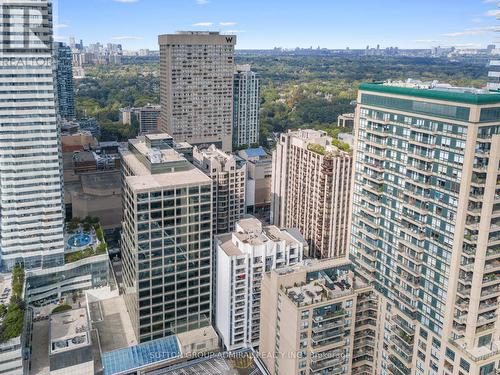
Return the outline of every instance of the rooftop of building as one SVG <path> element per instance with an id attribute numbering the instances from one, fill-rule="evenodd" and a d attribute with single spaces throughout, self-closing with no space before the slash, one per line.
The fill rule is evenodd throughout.
<path id="1" fill-rule="evenodd" d="M 129 149 L 120 151 L 124 163 L 129 167 L 133 175 L 125 177 L 127 182 L 132 189 L 138 191 L 157 190 L 170 187 L 179 186 L 187 186 L 197 184 L 211 183 L 211 179 L 198 169 L 193 166 L 184 156 L 185 155 L 177 151 L 181 148 L 187 148 L 188 144 L 179 146 L 173 142 L 172 137 L 164 133 L 157 134 L 149 134 L 143 137 L 139 137 L 135 139 L 129 140 Z"/>
<path id="2" fill-rule="evenodd" d="M 8 304 L 12 295 L 12 274 L 8 273 L 3 273 L 5 274 L 0 274 L 0 303 L 6 305 Z"/>
<path id="3" fill-rule="evenodd" d="M 114 170 L 109 170 L 90 172 L 85 173 L 81 175 L 81 184 L 82 192 L 88 194 L 105 196 L 115 194 L 120 194 L 121 186 L 121 171 L 118 169 L 112 169 Z"/>
<path id="4" fill-rule="evenodd" d="M 173 35 L 221 35 L 220 32 L 214 31 L 178 31 Z"/>
<path id="5" fill-rule="evenodd" d="M 269 156 L 265 150 L 261 147 L 257 147 L 259 148 L 251 148 L 245 149 L 240 151 L 240 156 L 250 158 L 256 158 L 267 157 Z"/>
<path id="6" fill-rule="evenodd" d="M 170 361 L 181 357 L 181 350 L 176 336 L 169 336 L 164 338 L 151 341 L 105 353 L 102 356 L 102 362 L 104 369 L 104 375 L 128 374 L 134 370 L 142 368 L 152 364 Z"/>
<path id="7" fill-rule="evenodd" d="M 79 151 L 73 155 L 73 158 L 74 162 L 79 163 L 90 163 L 88 162 L 95 163 L 96 161 L 96 156 L 94 152 L 90 151 Z"/>
<path id="8" fill-rule="evenodd" d="M 244 244 L 248 244 L 252 246 L 256 246 L 263 245 L 269 241 L 276 242 L 284 241 L 288 244 L 299 242 L 306 244 L 306 242 L 298 230 L 296 231 L 284 229 L 282 230 L 273 225 L 263 226 L 261 221 L 252 216 L 237 221 L 234 232 L 215 236 L 222 250 L 229 256 L 238 256 L 244 254 L 243 249 L 239 248 L 236 240 L 240 241 Z"/>
<path id="9" fill-rule="evenodd" d="M 204 161 L 217 160 L 222 166 L 226 163 L 231 161 L 235 161 L 238 165 L 237 166 L 239 169 L 245 162 L 240 158 L 231 153 L 227 153 L 222 150 L 217 148 L 215 145 L 212 145 L 207 148 L 200 149 L 197 147 L 193 147 L 193 157 L 196 162 L 197 166 L 202 168 L 207 171 L 210 166 Z"/>
<path id="10" fill-rule="evenodd" d="M 104 353 L 131 346 L 136 345 L 137 341 L 135 335 L 129 315 L 122 295 L 113 298 L 98 300 L 89 302 L 88 306 L 92 327 L 97 329 L 98 333 L 101 350 Z"/>
<path id="11" fill-rule="evenodd" d="M 81 308 L 50 315 L 50 354 L 76 349 L 82 346 L 90 345 L 90 326 L 86 308 Z"/>
<path id="12" fill-rule="evenodd" d="M 149 375 L 220 375 L 224 374 L 231 375 L 267 375 L 268 373 L 264 366 L 260 361 L 255 352 L 249 349 L 245 349 L 233 352 L 226 352 L 213 355 L 203 358 L 195 359 L 191 361 L 166 368 L 150 372 Z"/>
<path id="13" fill-rule="evenodd" d="M 281 283 L 283 290 L 290 300 L 299 307 L 320 303 L 352 294 L 357 290 L 371 287 L 366 282 L 354 275 L 352 263 L 346 259 L 333 259 L 329 260 L 306 260 L 297 265 L 282 269 L 272 271 L 285 281 Z M 304 277 L 302 282 L 289 285 L 285 282 L 289 274 L 303 273 Z"/>
<path id="14" fill-rule="evenodd" d="M 103 350 L 102 361 L 105 375 L 128 374 L 134 370 L 141 369 L 145 370 L 152 368 L 165 367 L 178 362 L 181 358 L 186 359 L 205 353 L 205 350 L 211 351 L 218 349 L 218 336 L 215 330 L 212 326 L 202 328 L 178 334 L 147 342 L 124 347 L 111 351 L 107 352 Z M 205 343 L 204 349 L 196 350 L 192 353 L 192 347 L 197 348 L 202 346 Z M 216 343 L 213 348 L 209 343 Z"/>
<path id="15" fill-rule="evenodd" d="M 289 130 L 287 134 L 292 137 L 291 144 L 305 148 L 306 146 L 308 150 L 324 156 L 327 154 L 333 156 L 342 157 L 350 155 L 349 145 L 328 135 L 327 131 L 312 129 L 300 129 L 296 130 Z"/>
<path id="16" fill-rule="evenodd" d="M 204 341 L 209 340 L 218 340 L 218 335 L 214 328 L 210 324 L 209 326 L 176 334 L 177 338 L 181 347 L 190 346 L 193 344 L 206 342 Z M 189 355 L 193 353 L 183 353 L 183 355 Z"/>
<path id="17" fill-rule="evenodd" d="M 197 45 L 213 44 L 217 45 L 224 44 L 222 45 L 235 46 L 237 37 L 236 35 L 228 34 L 222 34 L 218 32 L 212 31 L 179 31 L 174 34 L 166 34 L 158 36 L 158 40 L 160 45 L 166 45 L 171 44 L 176 45 L 180 44 Z"/>
<path id="18" fill-rule="evenodd" d="M 193 167 L 192 169 L 184 171 L 150 175 L 139 175 L 126 177 L 127 182 L 134 191 L 150 191 L 174 187 L 201 184 L 211 184 L 212 180 L 197 168 Z"/>
<path id="19" fill-rule="evenodd" d="M 440 83 L 437 81 L 425 82 L 409 79 L 406 81 L 388 81 L 382 82 L 364 83 L 359 86 L 359 91 L 366 91 L 428 99 L 476 105 L 496 104 L 500 103 L 500 93 L 489 91 L 485 89 L 481 89 L 465 87 L 458 87 L 447 84 Z"/>

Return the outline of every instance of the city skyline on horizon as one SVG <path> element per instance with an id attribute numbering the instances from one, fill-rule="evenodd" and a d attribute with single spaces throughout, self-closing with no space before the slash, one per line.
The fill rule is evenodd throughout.
<path id="1" fill-rule="evenodd" d="M 269 4 L 259 0 L 252 3 L 236 4 L 227 0 L 189 0 L 183 2 L 176 0 L 158 6 L 160 0 L 88 0 L 86 8 L 70 0 L 58 0 L 56 4 L 55 36 L 58 41 L 68 42 L 69 37 L 83 40 L 86 45 L 97 42 L 122 44 L 125 49 L 132 50 L 147 49 L 158 50 L 158 35 L 172 33 L 180 30 L 213 31 L 238 35 L 238 49 L 306 48 L 363 49 L 368 45 L 375 48 L 397 47 L 405 49 L 421 49 L 434 47 L 483 48 L 493 43 L 499 10 L 495 6 L 496 0 L 470 0 L 432 2 L 428 0 L 415 4 L 402 3 L 395 0 L 384 0 L 375 5 L 363 0 L 361 4 L 343 4 L 321 0 L 320 7 L 306 8 L 296 0 Z M 88 28 L 89 20 L 93 21 L 93 28 Z M 421 29 L 422 22 L 426 23 L 426 29 Z M 261 12 L 265 4 L 267 11 Z"/>

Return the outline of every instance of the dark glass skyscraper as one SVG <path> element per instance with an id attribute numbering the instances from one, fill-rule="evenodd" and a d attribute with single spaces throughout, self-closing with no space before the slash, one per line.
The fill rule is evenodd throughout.
<path id="1" fill-rule="evenodd" d="M 69 119 L 75 118 L 75 99 L 73 78 L 72 69 L 72 50 L 66 45 L 57 41 L 54 46 L 55 79 L 56 89 L 56 97 L 57 113 L 60 118 Z"/>

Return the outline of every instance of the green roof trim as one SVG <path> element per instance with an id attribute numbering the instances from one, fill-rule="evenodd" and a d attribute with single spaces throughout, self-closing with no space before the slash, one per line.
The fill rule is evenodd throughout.
<path id="1" fill-rule="evenodd" d="M 420 89 L 392 86 L 387 86 L 380 83 L 364 83 L 359 86 L 359 91 L 366 91 L 375 92 L 421 98 L 438 100 L 476 105 L 500 104 L 500 93 L 479 94 L 441 91 L 437 89 L 433 90 L 427 89 Z"/>

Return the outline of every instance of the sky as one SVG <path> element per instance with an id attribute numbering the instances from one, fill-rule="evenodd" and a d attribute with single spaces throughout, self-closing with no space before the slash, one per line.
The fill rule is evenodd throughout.
<path id="1" fill-rule="evenodd" d="M 299 47 L 346 48 L 364 48 L 368 45 L 374 47 L 378 44 L 383 48 L 393 46 L 404 48 L 427 48 L 435 46 L 454 46 L 465 48 L 475 48 L 484 47 L 495 40 L 494 29 L 500 23 L 495 16 L 499 13 L 498 0 L 267 0 L 53 0 L 55 4 L 55 33 L 58 40 L 66 41 L 71 35 L 87 44 L 98 42 L 104 43 L 121 43 L 124 49 L 133 50 L 144 48 L 158 50 L 157 36 L 182 30 L 209 30 L 238 35 L 238 49 L 268 49 L 276 47 L 291 48 Z"/>

